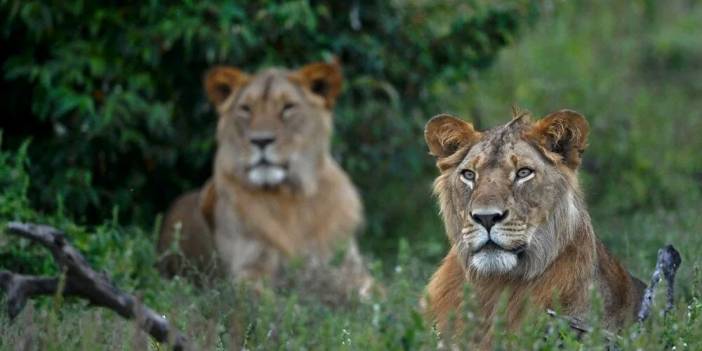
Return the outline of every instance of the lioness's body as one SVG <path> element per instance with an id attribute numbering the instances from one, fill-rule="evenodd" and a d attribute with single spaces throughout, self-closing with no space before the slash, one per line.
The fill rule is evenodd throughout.
<path id="1" fill-rule="evenodd" d="M 477 327 L 483 349 L 490 344 L 490 330 L 500 299 L 507 298 L 506 320 L 508 328 L 517 328 L 527 305 L 541 310 L 560 308 L 561 313 L 577 319 L 585 318 L 590 313 L 593 290 L 603 298 L 604 327 L 615 331 L 634 319 L 641 300 L 644 284 L 632 277 L 608 251 L 594 233 L 577 179 L 577 168 L 586 145 L 588 126 L 583 117 L 573 111 L 563 110 L 532 123 L 526 114 L 517 115 L 511 122 L 484 132 L 475 131 L 470 124 L 446 115 L 436 117 L 427 124 L 426 137 L 431 153 L 437 157 L 437 164 L 442 172 L 434 184 L 451 247 L 450 251 L 428 285 L 428 313 L 442 331 L 451 332 L 464 327 L 460 314 L 464 288 L 468 283 L 477 301 L 471 301 L 479 307 L 483 323 Z M 454 317 L 456 324 L 449 326 Z"/>
<path id="2" fill-rule="evenodd" d="M 315 266 L 326 265 L 340 249 L 346 256 L 337 271 L 350 287 L 366 294 L 372 280 L 362 263 L 354 236 L 362 222 L 362 206 L 358 193 L 348 177 L 332 157 L 329 148 L 332 129 L 332 108 L 341 83 L 339 65 L 319 63 L 306 66 L 296 72 L 272 68 L 251 77 L 233 68 L 222 67 L 212 70 L 207 76 L 205 84 L 208 95 L 218 111 L 217 144 L 213 178 L 196 194 L 187 195 L 176 202 L 170 211 L 164 224 L 159 245 L 161 252 L 170 246 L 178 232 L 178 221 L 182 222 L 180 246 L 187 262 L 200 266 L 212 263 L 201 259 L 214 256 L 221 270 L 233 280 L 273 280 L 292 258 L 300 258 Z M 171 255 L 163 264 L 167 271 L 177 271 L 183 268 L 183 261 Z"/>

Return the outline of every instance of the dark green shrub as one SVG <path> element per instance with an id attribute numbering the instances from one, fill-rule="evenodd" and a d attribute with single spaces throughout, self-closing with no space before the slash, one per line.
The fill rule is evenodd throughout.
<path id="1" fill-rule="evenodd" d="M 0 1 L 0 15 L 3 19 L 0 54 L 3 59 L 0 101 L 7 115 L 0 124 L 6 135 L 6 146 L 14 149 L 30 137 L 30 197 L 37 208 L 52 210 L 61 207 L 75 219 L 97 223 L 118 207 L 123 222 L 149 223 L 178 193 L 201 184 L 209 176 L 214 145 L 213 128 L 216 120 L 201 91 L 201 76 L 212 64 L 225 63 L 253 71 L 268 65 L 295 66 L 336 56 L 343 61 L 347 83 L 337 111 L 335 153 L 364 194 L 372 237 L 387 236 L 375 242 L 379 250 L 394 244 L 398 235 L 423 229 L 418 224 L 423 217 L 431 218 L 425 226 L 436 227 L 428 190 L 433 167 L 421 140 L 421 128 L 428 117 L 441 111 L 438 96 L 492 61 L 498 49 L 507 44 L 523 22 L 535 16 L 535 1 L 513 1 L 502 4 L 474 1 L 423 2 L 293 1 L 147 3 L 136 5 L 74 1 Z M 409 214 L 424 213 L 409 221 Z"/>

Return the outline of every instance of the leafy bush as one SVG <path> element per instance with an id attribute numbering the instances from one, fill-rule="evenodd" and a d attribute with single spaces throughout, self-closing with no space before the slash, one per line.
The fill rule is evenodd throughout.
<path id="1" fill-rule="evenodd" d="M 232 46 L 225 22 L 222 34 L 207 36 L 177 34 L 172 47 L 156 56 L 167 64 L 163 73 L 142 54 L 152 48 L 146 38 L 126 51 L 128 35 L 155 31 L 154 23 L 177 17 L 174 33 L 189 28 L 199 33 L 213 29 L 192 23 L 218 23 L 219 15 L 158 12 L 154 4 L 142 11 L 116 6 L 100 11 L 87 5 L 0 0 L 3 31 L 2 57 L 16 57 L 5 62 L 2 101 L 12 121 L 3 120 L 4 139 L 0 153 L 0 227 L 10 220 L 40 221 L 62 228 L 97 269 L 107 269 L 121 287 L 134 291 L 188 333 L 197 349 L 298 349 L 433 350 L 442 341 L 422 317 L 418 301 L 438 259 L 422 260 L 426 255 L 442 255 L 443 236 L 428 194 L 430 162 L 421 144 L 420 128 L 426 116 L 450 108 L 484 128 L 505 121 L 514 102 L 540 115 L 565 106 L 579 110 L 589 118 L 593 131 L 582 175 L 599 236 L 634 275 L 645 280 L 651 272 L 658 247 L 672 242 L 683 255 L 675 313 L 664 317 L 658 308 L 647 323 L 620 332 L 619 350 L 702 349 L 702 267 L 700 260 L 702 221 L 697 193 L 702 172 L 700 74 L 702 5 L 684 0 L 660 4 L 650 1 L 545 2 L 539 23 L 516 44 L 501 52 L 494 67 L 482 73 L 469 71 L 471 83 L 451 86 L 442 83 L 449 69 L 411 94 L 403 90 L 370 60 L 353 69 L 338 115 L 339 134 L 334 149 L 363 189 L 369 211 L 383 212 L 370 217 L 370 233 L 392 233 L 373 242 L 377 253 L 392 249 L 374 276 L 387 287 L 386 298 L 346 308 L 322 306 L 302 291 L 274 294 L 265 289 L 256 293 L 227 283 L 201 290 L 180 279 L 160 280 L 153 266 L 153 233 L 118 222 L 144 221 L 150 227 L 153 212 L 161 209 L 169 196 L 207 177 L 213 117 L 203 101 L 198 82 L 199 72 L 212 62 L 234 61 L 249 51 Z M 29 305 L 12 325 L 0 312 L 0 349 L 143 349 L 148 342 L 134 325 L 107 311 L 57 299 Z M 121 101 L 113 85 L 119 83 L 123 93 L 137 70 L 146 74 L 149 88 L 137 94 L 145 107 L 137 119 L 130 119 L 137 106 L 117 104 L 118 116 L 105 123 L 103 103 L 92 97 L 96 113 L 88 116 L 79 107 L 58 117 L 32 112 L 51 100 L 31 98 L 63 85 L 64 73 L 42 73 L 47 85 L 23 73 L 8 79 L 9 70 L 25 65 L 40 73 L 79 60 L 58 60 L 59 41 L 105 42 L 99 57 L 116 66 L 102 94 Z M 578 342 L 564 325 L 536 312 L 517 334 L 497 329 L 497 350 L 607 349 L 599 327 Z M 56 273 L 46 251 L 0 233 L 0 268 L 29 273 Z M 292 29 L 302 26 L 301 12 L 328 19 L 318 4 L 265 2 L 245 8 L 265 8 L 259 18 L 292 19 Z M 345 51 L 333 49 L 305 52 L 304 57 L 277 56 L 276 50 L 290 50 L 282 43 L 240 64 L 251 69 L 269 64 L 291 65 Z M 466 16 L 450 10 L 454 7 L 410 1 L 402 3 L 414 15 L 382 14 L 411 21 L 422 7 L 426 16 Z M 70 32 L 80 15 L 105 24 L 83 29 L 85 34 Z M 375 34 L 347 31 L 339 31 L 362 42 L 377 42 Z M 151 119 L 151 107 L 162 105 L 168 112 L 164 120 Z M 287 12 L 271 17 L 268 7 L 285 8 Z M 154 168 L 146 168 L 145 155 L 155 155 Z M 99 223 L 89 226 L 75 224 L 75 217 Z M 91 83 L 105 78 L 80 71 Z M 79 129 L 85 120 L 89 127 L 103 123 L 103 129 Z M 441 31 L 449 20 L 426 27 Z M 396 3 L 376 5 L 376 9 L 395 9 Z M 119 22 L 148 24 L 138 30 Z M 349 19 L 334 12 L 340 27 Z M 228 45 L 221 59 L 217 45 Z M 382 22 L 396 31 L 399 22 Z M 116 27 L 124 32 L 101 36 Z M 377 64 L 406 64 L 380 59 Z M 125 185 L 142 184 L 129 193 Z M 397 245 L 396 234 L 409 238 Z M 423 245 L 415 240 L 429 232 Z M 211 55 L 199 50 L 212 45 Z M 183 5 L 183 9 L 212 5 Z M 659 294 L 656 307 L 666 298 Z M 217 36 L 221 42 L 203 40 Z M 149 349 L 166 349 L 152 344 Z"/>
<path id="2" fill-rule="evenodd" d="M 213 132 L 216 117 L 204 99 L 201 87 L 202 74 L 211 64 L 226 63 L 252 71 L 271 65 L 291 67 L 336 56 L 344 63 L 347 85 L 337 111 L 335 153 L 364 194 L 370 232 L 389 248 L 403 229 L 408 230 L 406 215 L 432 207 L 427 188 L 433 168 L 421 141 L 421 129 L 426 118 L 440 109 L 436 98 L 445 84 L 462 80 L 474 71 L 489 65 L 498 49 L 509 43 L 521 24 L 536 16 L 536 1 L 524 0 L 501 3 L 456 0 L 445 2 L 272 1 L 242 2 L 219 1 L 131 4 L 72 1 L 28 1 L 4 0 L 0 2 L 0 14 L 3 18 L 0 52 L 4 59 L 1 101 L 11 119 L 0 121 L 9 148 L 16 148 L 30 137 L 31 200 L 41 209 L 52 210 L 61 206 L 71 217 L 97 224 L 117 206 L 124 222 L 151 224 L 155 213 L 162 211 L 178 193 L 201 184 L 209 176 L 214 145 Z"/>
<path id="3" fill-rule="evenodd" d="M 26 154 L 29 144 L 25 142 L 16 152 L 0 150 L 0 229 L 0 269 L 27 274 L 57 274 L 57 268 L 49 251 L 26 240 L 7 235 L 4 229 L 9 221 L 21 221 L 42 223 L 52 225 L 65 231 L 72 244 L 84 253 L 86 258 L 96 267 L 109 270 L 109 274 L 119 283 L 129 287 L 144 286 L 159 278 L 154 267 L 157 258 L 154 253 L 154 235 L 133 226 L 119 226 L 115 211 L 111 220 L 106 220 L 100 225 L 88 227 L 77 224 L 65 216 L 61 206 L 53 213 L 39 213 L 30 207 L 28 193 L 31 183 L 28 171 L 30 164 Z"/>

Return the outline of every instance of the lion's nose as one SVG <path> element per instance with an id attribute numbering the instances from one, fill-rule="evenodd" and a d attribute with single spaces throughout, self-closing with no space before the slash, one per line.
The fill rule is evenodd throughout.
<path id="1" fill-rule="evenodd" d="M 497 223 L 501 222 L 507 217 L 508 211 L 500 212 L 492 210 L 490 211 L 474 211 L 470 214 L 473 220 L 481 225 L 489 232 L 492 227 Z"/>
<path id="2" fill-rule="evenodd" d="M 261 149 L 265 149 L 266 146 L 273 143 L 275 140 L 275 138 L 271 136 L 261 136 L 257 137 L 251 137 L 250 140 L 251 143 L 257 146 Z"/>

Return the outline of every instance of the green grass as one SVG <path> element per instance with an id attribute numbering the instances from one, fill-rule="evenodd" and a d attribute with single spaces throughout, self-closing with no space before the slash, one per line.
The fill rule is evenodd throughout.
<path id="1" fill-rule="evenodd" d="M 421 250 L 404 240 L 399 243 L 398 257 L 383 260 L 397 264 L 384 268 L 381 261 L 375 262 L 375 275 L 387 288 L 386 296 L 366 303 L 353 301 L 334 307 L 318 303 L 314 291 L 309 291 L 303 286 L 275 292 L 269 289 L 254 292 L 245 286 L 233 286 L 225 282 L 217 282 L 210 288 L 199 288 L 182 279 L 166 280 L 160 278 L 154 268 L 154 233 L 119 226 L 114 219 L 101 226 L 88 228 L 72 224 L 61 214 L 39 214 L 27 208 L 11 206 L 24 196 L 21 192 L 8 191 L 0 200 L 0 213 L 3 217 L 46 222 L 66 229 L 73 243 L 86 253 L 94 266 L 108 270 L 119 286 L 140 296 L 148 304 L 165 315 L 187 334 L 196 349 L 233 349 L 268 350 L 272 349 L 357 350 L 435 349 L 442 340 L 424 319 L 418 302 L 429 276 L 437 263 L 419 259 Z M 674 345 L 684 349 L 702 348 L 702 327 L 699 316 L 702 312 L 700 263 L 695 252 L 702 247 L 702 237 L 692 234 L 702 232 L 702 221 L 693 205 L 685 209 L 643 212 L 624 217 L 612 217 L 597 222 L 595 226 L 604 240 L 636 275 L 647 281 L 653 267 L 657 248 L 666 243 L 674 243 L 684 256 L 678 282 L 678 303 L 673 315 L 663 319 L 660 313 L 664 297 L 658 295 L 656 308 L 650 321 L 640 331 L 638 326 L 623 333 L 619 345 L 625 349 L 659 349 Z M 134 322 L 123 320 L 111 311 L 91 308 L 80 301 L 47 297 L 35 301 L 11 324 L 3 314 L 0 318 L 0 349 L 61 350 L 130 349 L 163 349 L 138 330 Z M 496 349 L 556 349 L 559 343 L 566 343 L 568 349 L 604 349 L 605 342 L 599 330 L 579 341 L 563 323 L 536 312 L 529 315 L 532 320 L 518 334 L 498 333 Z M 6 261 L 20 272 L 51 273 L 49 254 L 41 248 L 30 247 L 22 240 L 4 237 L 3 246 L 16 255 Z M 22 177 L 21 155 L 6 158 L 1 168 Z M 469 340 L 472 330 L 468 328 L 462 341 Z M 444 236 L 437 228 L 437 241 Z M 465 313 L 470 316 L 470 302 Z"/>
<path id="2" fill-rule="evenodd" d="M 647 323 L 621 332 L 620 347 L 625 350 L 702 349 L 702 226 L 700 187 L 702 135 L 702 68 L 702 36 L 696 25 L 702 21 L 702 5 L 680 0 L 661 5 L 651 2 L 556 2 L 524 36 L 502 53 L 494 66 L 464 85 L 446 88 L 445 106 L 484 128 L 505 121 L 514 102 L 540 115 L 565 107 L 583 111 L 593 128 L 581 175 L 597 234 L 633 274 L 647 282 L 654 267 L 657 250 L 665 244 L 675 244 L 684 260 L 678 275 L 677 305 L 672 315 L 665 317 L 660 314 L 664 296 L 656 296 L 656 309 Z M 24 152 L 14 153 L 0 152 L 0 226 L 11 220 L 39 221 L 63 228 L 96 268 L 107 270 L 119 286 L 138 295 L 186 332 L 196 349 L 211 350 L 435 350 L 443 341 L 423 318 L 418 304 L 426 283 L 446 249 L 444 233 L 435 208 L 407 215 L 406 228 L 417 230 L 391 247 L 364 247 L 366 255 L 374 258 L 374 276 L 386 286 L 386 296 L 366 303 L 352 302 L 333 307 L 321 304 L 303 287 L 274 292 L 268 289 L 259 292 L 222 282 L 203 290 L 181 279 L 163 280 L 154 269 L 154 229 L 118 225 L 118 210 L 100 226 L 84 227 L 62 213 L 36 213 L 27 199 L 28 182 Z M 88 307 L 81 301 L 44 298 L 33 302 L 12 324 L 0 312 L 0 350 L 100 350 L 165 349 L 141 333 L 133 322 L 123 320 L 110 311 Z M 605 350 L 607 345 L 599 328 L 578 342 L 563 323 L 535 312 L 523 329 L 514 334 L 499 332 L 495 347 L 504 350 Z M 56 273 L 47 251 L 0 234 L 0 266 L 25 273 Z M 429 197 L 429 184 L 417 184 L 418 189 Z"/>
<path id="3" fill-rule="evenodd" d="M 147 283 L 137 283 L 130 278 L 117 279 L 118 283 L 130 291 L 136 286 L 146 302 L 164 314 L 186 332 L 197 349 L 238 349 L 242 347 L 253 350 L 290 349 L 324 350 L 328 349 L 361 350 L 435 349 L 441 340 L 422 317 L 418 302 L 434 264 L 416 260 L 412 247 L 404 244 L 397 265 L 388 273 L 375 272 L 386 285 L 387 296 L 367 303 L 353 302 L 333 307 L 319 304 L 311 293 L 302 288 L 275 293 L 270 290 L 255 293 L 243 286 L 232 286 L 221 281 L 210 288 L 200 290 L 182 279 L 162 280 L 157 277 Z M 665 299 L 659 294 L 651 320 L 632 338 L 638 327 L 622 333 L 620 344 L 624 349 L 660 349 L 673 345 L 683 349 L 699 349 L 702 345 L 702 323 L 698 317 L 702 312 L 700 263 L 695 258 L 694 248 L 702 248 L 702 237 L 688 234 L 702 232 L 702 219 L 692 213 L 659 211 L 600 224 L 609 245 L 640 278 L 648 279 L 655 261 L 656 249 L 665 242 L 674 242 L 684 256 L 678 282 L 678 302 L 673 316 L 665 318 L 659 314 Z M 29 340 L 40 350 L 137 349 L 151 343 L 152 350 L 159 347 L 138 331 L 135 324 L 123 320 L 110 311 L 86 307 L 84 303 L 72 300 L 60 301 L 53 298 L 46 298 L 33 303 L 10 325 L 3 315 L 0 319 L 0 350 L 11 349 Z M 559 321 L 533 313 L 526 329 L 515 335 L 504 333 L 497 338 L 499 349 L 555 349 L 559 342 L 587 350 L 604 348 L 603 335 L 598 332 L 577 342 L 571 332 Z M 151 267 L 141 267 L 141 275 L 157 276 Z"/>

